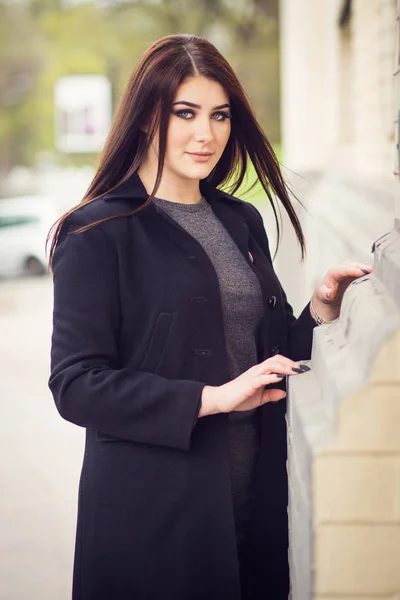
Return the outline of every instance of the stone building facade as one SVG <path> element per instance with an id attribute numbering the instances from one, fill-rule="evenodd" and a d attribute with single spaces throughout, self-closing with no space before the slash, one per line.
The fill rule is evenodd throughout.
<path id="1" fill-rule="evenodd" d="M 331 265 L 346 259 L 371 262 L 371 242 L 391 228 L 397 188 L 394 184 L 394 134 L 395 96 L 393 72 L 395 68 L 396 42 L 396 0 L 280 0 L 283 167 L 294 192 L 304 205 L 305 210 L 295 203 L 305 231 L 308 249 L 306 264 L 300 264 L 299 248 L 287 219 L 283 214 L 284 241 L 277 256 L 276 267 L 297 312 L 307 302 L 316 284 Z"/>
<path id="2" fill-rule="evenodd" d="M 310 232 L 312 253 L 303 269 L 309 287 L 324 267 L 350 255 L 374 263 L 374 273 L 355 281 L 346 291 L 339 320 L 315 330 L 310 372 L 290 380 L 288 399 L 288 451 L 291 600 L 400 600 L 400 220 L 398 140 L 400 101 L 400 9 L 393 0 L 313 1 L 283 0 L 282 7 L 284 81 L 294 95 L 296 86 L 285 69 L 294 70 L 297 83 L 307 86 L 299 92 L 299 124 L 294 121 L 293 97 L 284 99 L 285 136 L 287 164 L 310 179 L 303 200 L 311 214 L 302 216 L 306 231 Z M 286 256 L 282 256 L 279 265 L 291 282 Z"/>

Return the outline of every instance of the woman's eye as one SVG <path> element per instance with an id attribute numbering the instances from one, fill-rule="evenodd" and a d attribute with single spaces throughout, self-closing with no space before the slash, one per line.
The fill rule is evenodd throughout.
<path id="1" fill-rule="evenodd" d="M 183 109 L 178 111 L 174 112 L 174 114 L 186 120 L 190 120 L 196 116 L 192 110 L 187 110 Z M 230 119 L 231 117 L 228 113 L 222 112 L 217 112 L 212 115 L 212 119 L 219 121 L 225 121 L 226 119 Z"/>
<path id="2" fill-rule="evenodd" d="M 213 114 L 213 117 L 217 116 L 218 117 L 214 120 L 223 121 L 231 118 L 229 114 L 222 112 L 217 112 Z"/>
<path id="3" fill-rule="evenodd" d="M 192 111 L 188 110 L 181 110 L 174 113 L 176 114 L 176 115 L 185 119 L 189 119 L 190 117 L 194 116 Z"/>

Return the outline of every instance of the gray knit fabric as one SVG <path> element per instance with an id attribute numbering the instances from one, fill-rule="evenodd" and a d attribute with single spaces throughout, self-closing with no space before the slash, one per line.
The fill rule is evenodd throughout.
<path id="1" fill-rule="evenodd" d="M 261 291 L 257 277 L 248 264 L 237 246 L 213 211 L 207 200 L 203 196 L 201 202 L 194 204 L 178 203 L 154 197 L 155 205 L 165 212 L 200 243 L 210 259 L 215 269 L 219 283 L 224 323 L 225 339 L 228 361 L 229 375 L 232 380 L 257 363 L 256 330 L 263 315 L 263 309 Z M 259 442 L 256 410 L 241 412 L 233 412 L 229 414 L 229 439 L 232 493 L 236 528 L 239 547 L 245 536 L 249 505 Z"/>

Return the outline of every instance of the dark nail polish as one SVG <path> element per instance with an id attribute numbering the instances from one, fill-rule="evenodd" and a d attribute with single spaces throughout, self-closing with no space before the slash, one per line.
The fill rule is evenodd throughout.
<path id="1" fill-rule="evenodd" d="M 366 270 L 361 268 L 360 270 L 365 274 L 367 274 L 365 275 L 369 274 L 369 271 Z"/>
<path id="2" fill-rule="evenodd" d="M 292 370 L 297 373 L 300 374 L 301 374 L 305 372 L 305 370 L 297 368 L 292 367 Z"/>
<path id="3" fill-rule="evenodd" d="M 300 368 L 304 371 L 302 372 L 310 371 L 310 367 L 306 366 L 308 365 L 300 364 Z"/>
<path id="4" fill-rule="evenodd" d="M 286 377 L 286 374 L 278 373 L 274 374 L 278 377 Z"/>

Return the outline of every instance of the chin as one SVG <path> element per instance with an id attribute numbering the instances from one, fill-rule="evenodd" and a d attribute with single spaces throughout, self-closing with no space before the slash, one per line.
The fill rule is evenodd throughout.
<path id="1" fill-rule="evenodd" d="M 199 180 L 207 178 L 212 171 L 214 169 L 215 165 L 212 166 L 208 165 L 203 165 L 201 166 L 196 167 L 198 168 L 193 168 L 189 170 L 187 169 L 185 173 L 185 176 L 190 179 L 197 179 Z"/>

